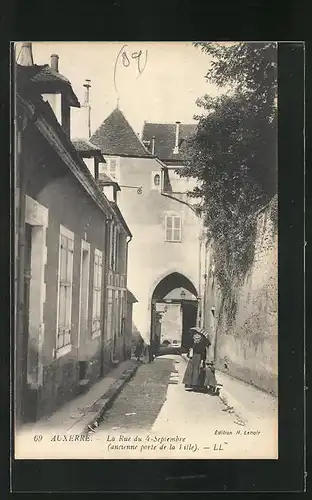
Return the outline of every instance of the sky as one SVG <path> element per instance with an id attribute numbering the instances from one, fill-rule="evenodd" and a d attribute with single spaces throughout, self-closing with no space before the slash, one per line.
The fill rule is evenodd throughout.
<path id="1" fill-rule="evenodd" d="M 90 98 L 91 102 L 91 130 L 92 134 L 117 105 L 117 101 L 119 97 L 119 106 L 136 133 L 141 133 L 145 121 L 161 123 L 180 121 L 184 123 L 194 123 L 193 117 L 199 110 L 195 103 L 196 99 L 206 94 L 215 95 L 219 93 L 218 89 L 208 83 L 205 78 L 210 62 L 209 56 L 204 54 L 188 42 L 33 42 L 33 55 L 35 64 L 50 64 L 50 54 L 59 54 L 59 72 L 70 80 L 74 91 L 82 105 L 84 93 L 83 82 L 87 79 L 91 80 Z M 73 129 L 77 128 L 77 136 L 80 136 L 76 110 L 73 114 Z M 140 58 L 135 57 L 142 51 Z"/>

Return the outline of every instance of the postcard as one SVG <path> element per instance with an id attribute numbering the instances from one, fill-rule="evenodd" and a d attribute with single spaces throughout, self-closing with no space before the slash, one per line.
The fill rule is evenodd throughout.
<path id="1" fill-rule="evenodd" d="M 278 459 L 278 415 L 277 152 L 277 42 L 15 42 L 14 94 L 15 102 L 14 154 L 15 158 L 15 273 L 14 400 L 14 451 L 16 459 Z"/>

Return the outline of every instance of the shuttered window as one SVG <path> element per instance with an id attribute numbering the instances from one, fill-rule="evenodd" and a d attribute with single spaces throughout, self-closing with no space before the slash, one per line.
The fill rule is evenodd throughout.
<path id="1" fill-rule="evenodd" d="M 71 332 L 72 300 L 73 278 L 73 266 L 74 244 L 74 235 L 65 228 L 61 226 L 60 231 L 59 256 L 58 283 L 58 287 L 57 336 L 56 345 L 57 349 L 63 348 L 71 343 Z"/>
<path id="2" fill-rule="evenodd" d="M 92 328 L 92 338 L 99 336 L 101 331 L 101 308 L 102 286 L 102 252 L 96 249 L 94 257 L 94 268 L 93 291 Z"/>
<path id="3" fill-rule="evenodd" d="M 165 241 L 170 242 L 181 242 L 181 217 L 176 215 L 166 215 L 165 218 Z"/>

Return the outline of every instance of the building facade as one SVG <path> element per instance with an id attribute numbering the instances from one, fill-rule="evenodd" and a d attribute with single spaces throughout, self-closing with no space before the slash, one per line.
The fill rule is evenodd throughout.
<path id="1" fill-rule="evenodd" d="M 116 203 L 108 199 L 99 183 L 90 172 L 84 160 L 86 153 L 95 166 L 104 159 L 99 150 L 82 151 L 70 141 L 70 112 L 72 106 L 79 106 L 78 100 L 73 92 L 69 81 L 58 73 L 58 56 L 51 56 L 51 65 L 37 66 L 33 62 L 30 44 L 23 44 L 22 64 L 16 64 L 16 156 L 15 275 L 16 320 L 15 325 L 15 403 L 16 424 L 34 420 L 51 413 L 59 406 L 76 395 L 83 387 L 87 386 L 109 371 L 116 360 L 128 356 L 129 332 L 125 329 L 127 309 L 127 248 L 131 233 Z M 111 301 L 116 303 L 115 316 L 110 315 Z"/>
<path id="2" fill-rule="evenodd" d="M 129 287 L 138 300 L 134 310 L 134 324 L 148 344 L 155 335 L 156 325 L 156 304 L 162 301 L 170 291 L 183 288 L 193 294 L 193 299 L 197 303 L 199 272 L 199 252 L 198 248 L 199 228 L 199 220 L 193 210 L 178 198 L 163 195 L 163 169 L 168 168 L 157 156 L 157 137 L 153 139 L 156 145 L 154 150 L 142 142 L 132 129 L 120 109 L 115 109 L 90 138 L 90 141 L 101 149 L 106 161 L 100 168 L 119 183 L 121 190 L 118 195 L 119 205 L 131 230 L 133 237 L 129 251 L 128 281 Z M 169 144 L 168 149 L 175 150 L 175 135 L 167 137 Z M 186 190 L 178 175 L 171 181 L 180 183 L 178 191 L 182 193 Z M 188 316 L 189 327 L 196 319 L 193 313 L 194 306 Z M 182 297 L 179 302 L 182 308 Z M 182 156 L 177 161 L 182 162 Z"/>

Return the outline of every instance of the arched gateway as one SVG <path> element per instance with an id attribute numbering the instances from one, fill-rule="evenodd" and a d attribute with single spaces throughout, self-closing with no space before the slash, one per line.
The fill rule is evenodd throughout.
<path id="1" fill-rule="evenodd" d="M 188 340 L 187 333 L 190 327 L 196 325 L 198 302 L 198 293 L 192 281 L 180 272 L 171 272 L 162 278 L 156 285 L 151 297 L 151 327 L 150 331 L 151 341 L 155 346 L 156 352 L 161 345 L 167 342 L 174 346 L 179 347 L 183 350 L 188 347 Z"/>

